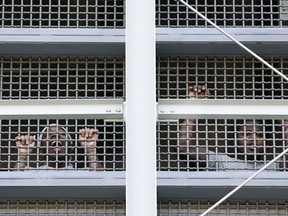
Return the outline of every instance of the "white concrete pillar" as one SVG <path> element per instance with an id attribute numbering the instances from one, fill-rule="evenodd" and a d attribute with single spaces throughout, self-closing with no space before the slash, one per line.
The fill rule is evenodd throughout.
<path id="1" fill-rule="evenodd" d="M 126 107 L 125 111 L 126 127 L 126 186 L 126 216 L 157 216 L 156 180 L 156 88 L 156 72 L 155 63 L 156 59 L 155 52 L 155 4 L 154 0 L 126 0 Z"/>

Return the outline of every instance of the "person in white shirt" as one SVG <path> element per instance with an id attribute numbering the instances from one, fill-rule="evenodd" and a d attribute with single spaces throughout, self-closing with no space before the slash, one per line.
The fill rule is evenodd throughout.
<path id="1" fill-rule="evenodd" d="M 68 170 L 74 170 L 72 163 L 72 153 L 74 148 L 78 144 L 74 144 L 73 140 L 68 132 L 66 128 L 63 127 L 56 124 L 51 124 L 43 129 L 40 134 L 39 138 L 36 142 L 36 136 L 32 136 L 22 135 L 16 137 L 16 145 L 18 148 L 18 159 L 13 168 L 19 171 L 28 170 L 61 170 L 59 169 Z M 92 128 L 87 128 L 85 129 L 80 129 L 78 135 L 78 140 L 81 146 L 85 148 L 85 152 L 87 156 L 87 160 L 89 164 L 89 170 L 98 170 L 102 168 L 102 166 L 95 151 L 96 143 L 98 138 L 99 130 Z M 40 154 L 45 157 L 41 160 L 45 163 L 37 166 L 39 167 L 33 167 L 27 166 L 27 162 L 28 156 L 32 154 L 35 149 L 36 143 Z"/>

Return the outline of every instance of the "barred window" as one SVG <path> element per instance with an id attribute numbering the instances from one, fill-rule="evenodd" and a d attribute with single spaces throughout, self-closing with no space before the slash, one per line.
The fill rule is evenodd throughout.
<path id="1" fill-rule="evenodd" d="M 58 58 L 54 59 L 10 58 L 11 59 L 1 58 L 0 65 L 0 96 L 2 100 L 37 99 L 109 99 L 124 99 L 124 59 L 84 59 Z M 223 168 L 223 160 L 232 160 L 231 163 L 239 158 L 243 159 L 234 163 L 245 163 L 255 170 L 259 168 L 259 164 L 266 164 L 278 153 L 284 150 L 286 143 L 285 131 L 287 126 L 284 122 L 276 120 L 268 120 L 260 123 L 263 135 L 264 150 L 259 155 L 253 154 L 249 156 L 244 152 L 240 152 L 237 143 L 237 137 L 240 132 L 237 128 L 239 120 L 233 119 L 196 119 L 193 123 L 185 124 L 180 120 L 172 122 L 159 122 L 157 126 L 157 140 L 158 170 L 228 170 L 239 170 L 239 167 L 233 167 Z M 210 92 L 208 99 L 287 99 L 286 82 L 272 71 L 264 66 L 253 58 L 243 57 L 197 57 L 175 58 L 170 57 L 157 59 L 157 98 L 162 99 L 189 99 L 189 86 L 196 85 L 204 85 Z M 68 148 L 64 153 L 64 167 L 70 167 L 74 170 L 85 169 L 89 170 L 89 155 L 85 149 L 79 142 L 79 130 L 83 128 L 99 129 L 99 137 L 93 153 L 94 157 L 93 162 L 96 171 L 97 164 L 101 164 L 100 170 L 125 170 L 125 122 L 113 122 L 100 119 L 29 119 L 12 119 L 2 120 L 1 122 L 1 171 L 25 169 L 19 166 L 21 149 L 17 144 L 15 138 L 22 135 L 34 136 L 37 144 L 44 128 L 55 123 L 61 127 L 67 128 L 71 137 L 66 135 L 62 138 L 67 144 L 72 140 L 73 151 Z M 48 144 L 43 146 L 35 145 L 26 157 L 27 166 L 37 170 L 46 165 L 52 160 L 47 152 Z M 184 147 L 181 142 L 185 143 L 186 149 L 195 146 L 196 153 L 204 147 L 210 160 L 199 158 L 200 152 L 196 158 L 182 151 Z M 285 73 L 288 67 L 288 62 L 285 57 L 266 59 L 274 66 Z M 193 126 L 193 136 L 181 137 L 183 125 L 188 128 Z M 281 168 L 276 166 L 272 170 L 286 169 L 286 162 Z M 243 143 L 248 143 L 247 137 L 244 133 Z M 258 124 L 254 118 L 253 127 Z M 56 168 L 61 168 L 57 161 Z"/>
<path id="2" fill-rule="evenodd" d="M 184 170 L 206 171 L 235 170 L 257 170 L 272 159 L 279 153 L 285 150 L 288 143 L 285 135 L 287 126 L 287 122 L 276 120 L 272 120 L 259 121 L 255 119 L 241 121 L 236 119 L 217 119 L 196 119 L 158 122 L 157 129 L 158 170 L 173 170 L 177 171 Z M 188 57 L 184 58 L 160 57 L 157 63 L 157 99 L 189 99 L 189 88 L 194 87 L 203 87 L 211 93 L 204 97 L 211 100 L 218 99 L 263 99 L 267 100 L 276 99 L 287 99 L 287 82 L 282 78 L 253 58 L 249 57 Z M 286 75 L 288 63 L 286 58 L 271 58 L 266 60 Z M 282 170 L 286 168 L 286 158 L 283 158 L 268 169 L 272 170 Z M 243 134 L 242 141 L 246 147 L 244 148 L 239 148 L 239 134 Z M 261 146 L 257 146 L 257 134 L 261 134 L 262 137 Z M 251 125 L 249 130 L 245 127 L 248 123 Z M 248 148 L 253 149 L 253 153 L 249 152 Z M 251 132 L 254 138 L 249 138 Z M 241 129 L 238 125 L 245 126 Z"/>
<path id="3" fill-rule="evenodd" d="M 80 169 L 93 170 L 108 170 L 113 171 L 120 170 L 124 170 L 125 148 L 124 144 L 125 128 L 124 122 L 109 122 L 99 119 L 23 119 L 19 120 L 13 118 L 9 120 L 1 120 L 1 142 L 0 167 L 2 171 L 19 170 L 26 170 L 30 169 L 38 170 L 52 167 L 58 170 L 76 170 Z M 0 99 L 5 100 L 39 99 L 43 100 L 52 99 L 119 99 L 124 97 L 124 66 L 123 59 L 77 59 L 62 59 L 58 58 L 54 59 L 49 58 L 45 59 L 19 58 L 1 58 L 0 63 Z M 91 151 L 87 148 L 86 144 L 81 145 L 79 141 L 79 130 L 88 128 L 91 129 L 97 129 L 99 132 L 97 139 L 93 140 L 95 145 Z M 29 138 L 32 137 L 35 141 L 25 141 L 23 146 L 21 146 L 21 139 L 17 141 L 19 145 L 16 145 L 16 137 L 26 136 Z M 51 134 L 47 130 L 51 124 L 56 124 L 59 128 Z M 62 154 L 54 154 L 59 152 Z M 25 163 L 25 167 L 21 166 Z M 84 140 L 85 143 L 89 142 Z M 28 143 L 32 144 L 27 146 Z"/>
<path id="4" fill-rule="evenodd" d="M 184 58 L 166 57 L 159 57 L 157 64 L 157 98 L 178 99 L 183 99 L 188 98 L 188 87 L 194 85 L 204 85 L 210 90 L 211 96 L 207 97 L 210 99 L 287 99 L 288 95 L 287 88 L 287 82 L 277 74 L 254 58 L 250 57 L 188 57 Z M 265 60 L 287 76 L 288 62 L 288 58 L 265 58 Z"/>
<path id="5" fill-rule="evenodd" d="M 224 119 L 197 119 L 192 122 L 181 120 L 174 122 L 159 122 L 157 126 L 158 136 L 157 144 L 158 154 L 157 158 L 159 171 L 237 171 L 258 170 L 270 161 L 280 153 L 285 150 L 288 143 L 285 133 L 287 126 L 283 121 L 271 120 L 258 120 L 254 119 L 248 120 Z M 282 171 L 287 169 L 287 157 L 283 157 L 266 169 L 270 171 Z"/>
<path id="6" fill-rule="evenodd" d="M 102 120 L 84 119 L 57 119 L 43 120 L 45 119 L 15 120 L 1 120 L 1 139 L 0 167 L 1 171 L 45 170 L 67 170 L 114 171 L 123 171 L 125 168 L 125 127 L 124 122 L 107 122 Z M 21 136 L 34 137 L 34 140 L 17 141 L 16 138 Z M 100 132 L 94 133 L 98 136 L 86 136 L 85 133 L 91 133 L 91 129 L 96 129 Z M 81 130 L 85 130 L 89 127 L 90 131 L 85 131 L 81 138 Z M 57 130 L 52 130 L 53 126 Z"/>
<path id="7" fill-rule="evenodd" d="M 273 27 L 287 27 L 288 23 L 282 10 L 286 8 L 284 1 L 272 0 L 254 1 L 252 2 L 248 0 L 217 0 L 213 1 L 201 0 L 187 0 L 185 1 L 216 24 L 222 27 L 254 27 L 258 28 Z M 192 27 L 210 27 L 210 24 L 209 24 L 180 2 L 172 0 L 156 0 L 156 25 L 159 27 L 181 27 L 185 28 Z"/>
<path id="8" fill-rule="evenodd" d="M 283 202 L 271 201 L 270 202 L 264 201 L 228 201 L 219 206 L 210 213 L 211 216 L 222 215 L 267 215 L 287 215 L 287 202 Z M 159 202 L 158 208 L 159 216 L 187 216 L 194 216 L 199 215 L 209 208 L 209 207 L 215 203 L 208 201 L 181 201 L 177 202 L 173 201 L 167 202 Z"/>
<path id="9" fill-rule="evenodd" d="M 17 215 L 49 215 L 51 216 L 56 215 L 60 216 L 69 215 L 87 215 L 119 216 L 125 216 L 125 202 L 120 200 L 114 201 L 81 201 L 76 200 L 74 201 L 59 201 L 55 200 L 45 201 L 46 200 L 40 201 L 31 201 L 23 201 L 11 202 L 13 201 L 2 202 L 0 205 L 0 215 L 14 216 Z"/>
<path id="10" fill-rule="evenodd" d="M 11 0 L 0 0 L 0 6 L 2 12 L 0 18 L 1 27 L 4 28 L 59 28 L 119 28 L 124 28 L 124 5 L 125 1 L 119 0 Z"/>
<path id="11" fill-rule="evenodd" d="M 79 200 L 71 201 L 41 201 L 43 200 L 35 201 L 3 201 L 0 205 L 0 215 L 12 216 L 17 215 L 52 215 L 86 215 L 121 216 L 125 216 L 125 202 L 120 200 L 112 201 L 77 201 Z M 239 201 L 227 201 L 211 212 L 210 215 L 265 215 L 287 215 L 287 202 L 283 201 Z M 162 216 L 195 216 L 204 212 L 207 208 L 213 204 L 213 202 L 204 200 L 202 201 L 162 201 L 158 202 L 158 211 L 157 215 Z"/>
<path id="12" fill-rule="evenodd" d="M 104 58 L 100 59 L 56 58 L 39 59 L 27 58 L 0 58 L 0 99 L 4 100 L 23 99 L 98 99 L 103 98 L 107 99 L 120 98 L 124 98 L 124 64 L 123 59 L 108 59 Z"/>
<path id="13" fill-rule="evenodd" d="M 55 0 L 51 1 L 41 0 L 14 0 L 10 1 L 6 0 L 0 2 L 1 11 L 0 22 L 2 28 L 95 28 L 112 29 L 125 27 L 125 0 L 120 0 Z M 255 27 L 259 28 L 272 27 L 287 27 L 286 5 L 284 1 L 273 0 L 269 1 L 268 0 L 252 2 L 247 0 L 219 0 L 215 1 L 197 0 L 190 0 L 186 2 L 221 27 Z M 180 2 L 173 0 L 157 0 L 155 5 L 156 13 L 156 27 L 207 27 L 210 25 Z"/>

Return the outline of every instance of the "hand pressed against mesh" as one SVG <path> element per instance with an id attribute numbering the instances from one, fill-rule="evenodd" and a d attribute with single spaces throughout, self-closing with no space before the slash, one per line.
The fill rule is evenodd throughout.
<path id="1" fill-rule="evenodd" d="M 34 136 L 20 135 L 22 136 L 18 136 L 15 138 L 16 142 L 16 146 L 18 147 L 20 155 L 26 155 L 33 152 L 33 148 L 35 147 L 36 137 Z"/>
<path id="2" fill-rule="evenodd" d="M 80 143 L 81 146 L 86 147 L 89 151 L 93 150 L 96 145 L 96 141 L 98 138 L 99 133 L 98 129 L 88 128 L 84 129 L 80 129 L 79 131 L 79 135 L 78 139 Z"/>
<path id="3" fill-rule="evenodd" d="M 73 140 L 67 130 L 63 127 L 56 124 L 51 124 L 43 129 L 40 134 L 39 141 L 38 139 L 37 145 L 40 150 L 39 151 L 44 158 L 45 164 L 39 168 L 55 169 L 56 168 L 73 169 L 72 161 L 72 157 L 73 151 L 77 144 L 73 144 Z M 79 129 L 79 141 L 81 146 L 86 146 L 88 150 L 85 156 L 88 158 L 89 168 L 95 170 L 98 168 L 102 168 L 102 166 L 99 162 L 98 156 L 97 156 L 95 151 L 94 151 L 98 137 L 99 131 L 96 129 L 85 128 L 87 129 Z M 34 136 L 21 135 L 21 136 L 16 137 L 16 144 L 19 150 L 18 161 L 13 168 L 20 170 L 27 166 L 27 161 L 28 155 L 32 153 L 35 147 L 36 143 L 36 137 Z"/>
<path id="4" fill-rule="evenodd" d="M 89 164 L 89 168 L 92 169 L 98 169 L 102 168 L 102 165 L 99 163 L 93 163 L 93 161 L 99 161 L 97 154 L 96 156 L 97 151 L 96 150 L 96 146 L 99 134 L 99 133 L 98 129 L 94 128 L 87 128 L 83 129 L 80 129 L 78 135 L 78 141 L 79 141 L 81 146 L 84 147 L 85 151 L 88 156 Z"/>
<path id="5" fill-rule="evenodd" d="M 180 146 L 179 150 L 181 158 L 188 158 L 192 161 L 197 161 L 204 166 L 207 167 L 207 165 L 216 164 L 215 161 L 222 164 L 225 169 L 225 162 L 230 161 L 229 168 L 233 167 L 237 170 L 237 165 L 244 167 L 246 167 L 246 163 L 243 162 L 244 159 L 254 161 L 262 158 L 264 150 L 264 132 L 265 132 L 263 120 L 237 120 L 236 122 L 237 124 L 235 129 L 237 134 L 234 141 L 232 139 L 232 143 L 236 143 L 237 149 L 237 158 L 232 158 L 227 155 L 223 156 L 223 154 L 220 156 L 208 148 L 215 146 L 203 146 L 196 144 L 195 130 L 196 124 L 194 119 L 184 119 L 180 121 Z M 190 98 L 195 98 L 200 99 L 209 97 L 211 94 L 209 90 L 206 86 L 202 85 L 191 85 L 188 89 L 188 94 Z M 214 160 L 214 163 L 209 163 L 210 159 Z M 235 164 L 231 165 L 234 160 Z M 213 106 L 210 108 L 213 109 Z M 250 167 L 254 168 L 253 166 Z"/>
<path id="6" fill-rule="evenodd" d="M 188 90 L 188 94 L 190 98 L 202 98 L 206 97 L 211 96 L 211 94 L 209 90 L 205 85 L 201 85 L 197 86 L 198 85 L 192 85 L 194 86 L 189 86 Z"/>

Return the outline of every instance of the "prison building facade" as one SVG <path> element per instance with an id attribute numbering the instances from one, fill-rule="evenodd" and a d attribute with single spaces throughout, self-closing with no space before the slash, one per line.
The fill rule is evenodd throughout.
<path id="1" fill-rule="evenodd" d="M 125 0 L 0 0 L 0 195 L 0 216 L 27 215 L 109 215 L 126 216 L 125 186 L 126 182 L 126 138 L 127 134 L 125 118 L 126 85 L 125 60 Z M 157 215 L 162 216 L 199 215 L 284 151 L 288 145 L 287 81 L 221 33 L 179 1 L 171 0 L 155 0 L 156 48 L 156 86 L 157 120 L 156 129 Z M 259 0 L 255 1 L 241 0 L 186 0 L 186 2 L 222 29 L 234 37 L 286 76 L 288 75 L 288 0 Z M 209 215 L 288 215 L 287 185 L 287 161 L 284 155 L 246 185 L 214 209 Z M 210 91 L 208 96 L 192 98 L 188 88 L 192 86 L 203 86 Z M 242 141 L 246 147 L 252 145 L 253 154 L 239 148 L 239 134 L 243 134 Z M 97 129 L 96 136 L 82 137 L 81 131 Z M 252 144 L 247 144 L 250 130 L 254 135 Z M 261 138 L 262 146 L 256 146 L 258 134 Z M 26 134 L 28 141 L 22 139 Z M 51 125 L 58 129 L 54 132 Z"/>

